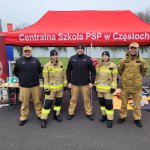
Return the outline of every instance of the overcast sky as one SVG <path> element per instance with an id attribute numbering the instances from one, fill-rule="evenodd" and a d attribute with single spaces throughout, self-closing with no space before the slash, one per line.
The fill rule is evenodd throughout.
<path id="1" fill-rule="evenodd" d="M 25 1 L 19 0 L 0 0 L 0 17 L 2 20 L 2 24 L 9 23 L 13 23 L 14 27 L 25 23 L 30 25 L 34 23 L 40 19 L 48 10 L 130 10 L 134 12 L 140 11 L 144 11 L 145 9 L 150 8 L 150 0 L 23 0 Z"/>

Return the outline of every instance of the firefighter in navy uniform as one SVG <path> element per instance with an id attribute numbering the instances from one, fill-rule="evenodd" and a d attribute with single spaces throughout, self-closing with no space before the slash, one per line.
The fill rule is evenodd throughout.
<path id="1" fill-rule="evenodd" d="M 19 81 L 20 89 L 20 101 L 22 102 L 21 107 L 21 113 L 19 125 L 22 126 L 26 123 L 28 118 L 29 112 L 29 105 L 30 93 L 31 95 L 34 103 L 35 111 L 36 109 L 36 114 L 39 120 L 40 120 L 42 107 L 41 100 L 40 102 L 40 97 L 41 93 L 39 85 L 39 75 L 40 75 L 42 71 L 41 64 L 37 58 L 32 57 L 32 48 L 28 46 L 24 46 L 26 47 L 23 47 L 23 57 L 17 59 L 14 67 L 14 72 L 13 70 L 14 75 L 18 77 Z"/>
<path id="2" fill-rule="evenodd" d="M 66 74 L 67 74 L 67 78 L 68 86 L 71 90 L 71 94 L 70 107 L 69 105 L 67 120 L 71 120 L 72 119 L 74 115 L 77 102 L 78 95 L 80 90 L 84 100 L 84 107 L 86 112 L 86 116 L 87 116 L 89 120 L 94 120 L 94 118 L 92 112 L 92 107 L 90 101 L 91 89 L 93 86 L 95 79 L 96 72 L 91 59 L 90 57 L 84 54 L 84 49 L 85 51 L 84 45 L 80 44 L 76 47 L 77 53 L 77 54 L 71 57 L 68 64 Z"/>
<path id="3" fill-rule="evenodd" d="M 46 128 L 46 125 L 49 113 L 50 113 L 52 105 L 53 105 L 53 101 L 54 101 L 53 112 L 53 116 L 54 120 L 59 121 L 57 122 L 62 122 L 63 120 L 61 115 L 60 114 L 62 99 L 63 95 L 63 91 L 64 89 L 67 85 L 66 77 L 64 67 L 62 63 L 58 60 L 58 54 L 56 50 L 54 49 L 50 51 L 50 61 L 44 66 L 43 71 L 44 83 L 45 99 L 42 110 L 41 119 L 41 128 Z M 53 100 L 55 99 L 55 101 Z"/>
<path id="4" fill-rule="evenodd" d="M 141 113 L 140 102 L 142 98 L 141 93 L 142 95 L 142 77 L 145 76 L 145 75 L 147 71 L 147 64 L 145 60 L 139 57 L 139 44 L 136 42 L 132 42 L 129 47 L 129 49 L 127 53 L 126 54 L 126 58 L 122 59 L 119 64 L 118 69 L 118 71 L 122 78 L 121 82 L 122 86 L 121 91 L 121 97 L 122 103 L 120 111 L 120 117 L 118 121 L 118 124 L 122 124 L 127 116 L 127 106 L 130 93 L 134 102 L 134 107 L 133 111 L 134 121 L 137 127 L 142 127 L 141 118 Z"/>
<path id="5" fill-rule="evenodd" d="M 117 73 L 118 75 L 117 66 L 115 64 L 110 61 L 110 55 L 108 51 L 104 51 L 102 54 L 102 61 L 96 69 L 96 78 L 95 82 L 96 86 L 96 89 L 98 93 L 98 98 L 100 106 L 100 107 L 102 114 L 102 119 L 101 117 L 100 122 L 103 122 L 107 120 L 107 127 L 110 128 L 111 128 L 113 124 L 112 123 L 114 114 L 113 105 L 113 100 L 112 102 L 113 96 L 113 92 L 114 94 L 116 87 L 117 89 Z"/>

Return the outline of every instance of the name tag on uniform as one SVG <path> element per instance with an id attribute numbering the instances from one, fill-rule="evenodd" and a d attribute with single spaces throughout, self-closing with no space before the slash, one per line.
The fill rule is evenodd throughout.
<path id="1" fill-rule="evenodd" d="M 83 61 L 88 61 L 85 59 L 83 59 Z"/>
<path id="2" fill-rule="evenodd" d="M 74 59 L 74 60 L 71 61 L 78 61 Z"/>

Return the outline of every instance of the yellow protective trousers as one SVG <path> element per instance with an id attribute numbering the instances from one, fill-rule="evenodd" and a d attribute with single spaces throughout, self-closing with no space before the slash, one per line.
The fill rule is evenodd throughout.
<path id="1" fill-rule="evenodd" d="M 131 95 L 134 103 L 133 110 L 133 114 L 134 120 L 140 120 L 141 118 L 141 113 L 140 102 L 142 98 L 141 93 L 142 92 L 135 92 L 137 93 L 132 93 Z M 121 97 L 122 103 L 120 111 L 120 118 L 122 118 L 122 119 L 127 117 L 127 106 L 129 98 L 130 93 L 122 91 L 121 93 Z"/>
<path id="2" fill-rule="evenodd" d="M 87 115 L 91 115 L 92 113 L 92 108 L 90 100 L 90 96 L 91 94 L 90 90 L 92 90 L 87 86 L 89 85 L 80 86 L 75 86 L 74 84 L 71 90 L 71 96 L 70 105 L 68 110 L 70 115 L 73 115 L 76 107 L 78 97 L 80 90 L 84 100 L 84 106 L 86 114 Z"/>
<path id="3" fill-rule="evenodd" d="M 41 100 L 40 102 L 41 91 L 39 86 L 35 86 L 35 87 L 28 88 L 20 87 L 20 101 L 22 102 L 21 107 L 21 113 L 20 120 L 24 120 L 28 119 L 29 111 L 29 102 L 31 96 L 33 101 L 37 117 L 41 117 L 41 113 L 42 107 Z"/>
<path id="4" fill-rule="evenodd" d="M 50 95 L 45 95 L 45 99 L 42 109 L 41 119 L 47 120 L 48 116 L 50 113 L 53 100 L 56 98 L 53 110 L 54 110 L 58 113 L 55 115 L 59 115 L 60 114 L 61 106 L 61 102 L 59 104 L 59 100 L 60 101 L 62 101 L 63 91 L 63 90 L 56 92 L 52 91 L 51 90 Z"/>
<path id="5" fill-rule="evenodd" d="M 108 120 L 113 120 L 114 116 L 113 101 L 112 103 L 113 94 L 109 92 L 98 92 L 98 98 L 100 106 L 100 111 L 101 109 L 102 115 L 106 116 L 104 115 L 106 115 Z"/>

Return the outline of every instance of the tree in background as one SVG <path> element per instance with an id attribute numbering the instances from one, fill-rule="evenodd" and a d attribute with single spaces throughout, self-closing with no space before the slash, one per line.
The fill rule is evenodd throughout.
<path id="1" fill-rule="evenodd" d="M 139 11 L 135 13 L 138 17 L 139 17 L 144 21 L 148 23 L 150 23 L 150 8 L 148 8 L 144 11 Z"/>

